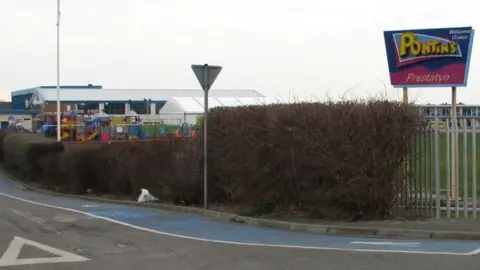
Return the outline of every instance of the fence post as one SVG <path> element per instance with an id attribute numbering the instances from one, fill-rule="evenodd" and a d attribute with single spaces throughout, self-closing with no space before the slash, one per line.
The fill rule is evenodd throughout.
<path id="1" fill-rule="evenodd" d="M 464 189 L 463 193 L 464 201 L 463 205 L 464 209 L 464 217 L 468 219 L 468 158 L 467 151 L 468 149 L 467 144 L 468 140 L 467 119 L 463 117 L 463 126 L 464 124 L 463 133 L 463 168 L 464 176 L 463 174 L 464 185 Z"/>
<path id="2" fill-rule="evenodd" d="M 439 147 L 439 119 L 435 117 L 435 125 L 434 144 L 435 152 L 434 150 L 435 160 L 435 171 L 436 201 L 436 218 L 440 220 L 440 191 L 441 187 L 440 180 L 440 168 Z"/>
<path id="3" fill-rule="evenodd" d="M 424 135 L 424 125 L 422 124 L 420 128 L 421 128 L 420 137 L 418 138 L 418 142 L 417 147 L 419 147 L 418 150 L 418 155 L 415 155 L 414 160 L 415 158 L 415 178 L 416 182 L 415 187 L 416 200 L 416 204 L 422 214 L 423 210 L 423 188 L 422 184 L 423 178 L 423 173 L 425 169 L 423 165 L 424 165 L 423 159 L 424 149 L 424 145 L 423 141 Z M 417 190 L 417 186 L 418 184 L 418 188 Z"/>
<path id="4" fill-rule="evenodd" d="M 450 218 L 451 216 L 451 168 L 450 163 L 451 159 L 450 154 L 451 149 L 450 148 L 450 135 L 451 137 L 450 124 L 451 122 L 447 117 L 446 122 L 446 190 L 447 210 L 447 217 Z"/>
<path id="5" fill-rule="evenodd" d="M 434 188 L 435 184 L 434 179 L 435 171 L 434 167 L 435 161 L 435 152 L 434 143 L 435 136 L 434 132 L 435 128 L 435 124 L 429 123 L 429 172 L 428 176 L 429 186 L 429 206 L 430 208 L 429 217 L 433 217 L 435 215 L 433 214 L 434 208 Z"/>
<path id="6" fill-rule="evenodd" d="M 455 214 L 456 218 L 460 218 L 460 214 L 459 187 L 460 187 L 459 182 L 459 154 L 458 133 L 458 120 L 455 116 L 455 124 L 454 137 L 455 139 L 453 143 L 455 144 L 455 152 L 453 153 L 455 161 L 455 173 L 454 171 L 455 178 L 454 187 L 456 189 L 451 191 L 455 193 Z"/>
<path id="7" fill-rule="evenodd" d="M 472 122 L 472 195 L 473 203 L 472 201 L 473 207 L 473 217 L 476 218 L 477 216 L 476 212 L 477 210 L 477 182 L 476 184 L 477 176 L 477 170 L 476 165 L 477 167 L 476 156 L 476 140 L 477 134 L 476 129 L 477 119 L 475 118 Z"/>

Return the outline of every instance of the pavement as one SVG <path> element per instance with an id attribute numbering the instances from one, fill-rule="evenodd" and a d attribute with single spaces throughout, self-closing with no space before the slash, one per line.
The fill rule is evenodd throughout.
<path id="1" fill-rule="evenodd" d="M 437 270 L 458 267 L 468 269 L 477 269 L 479 263 L 480 241 L 452 241 L 425 239 L 397 239 L 319 235 L 230 223 L 192 214 L 174 212 L 156 209 L 98 202 L 55 196 L 34 192 L 15 182 L 10 181 L 0 174 L 0 270 L 21 269 L 45 270 L 50 269 L 99 269 L 107 267 L 120 270 L 137 269 L 298 269 L 389 269 L 394 270 L 420 268 Z"/>
<path id="2" fill-rule="evenodd" d="M 477 237 L 480 232 L 480 213 L 478 219 L 473 219 L 471 213 L 469 213 L 470 217 L 466 219 L 464 217 L 464 213 L 460 211 L 460 218 L 456 219 L 452 218 L 453 219 L 444 218 L 440 219 L 416 220 L 395 220 L 373 221 L 367 221 L 355 222 L 355 227 L 375 228 L 379 228 L 395 230 L 402 230 L 430 232 L 434 238 L 436 233 L 438 236 L 441 232 L 445 234 L 450 233 L 452 237 L 451 240 L 458 240 L 458 238 L 454 238 L 456 233 L 462 234 L 467 238 L 469 234 L 471 238 Z M 346 226 L 352 223 L 341 222 L 337 222 L 333 224 Z M 451 216 L 455 216 L 454 212 Z M 459 239 L 467 240 L 463 238 Z"/>
<path id="3" fill-rule="evenodd" d="M 389 238 L 417 238 L 447 240 L 471 240 L 480 241 L 480 219 L 464 218 L 464 212 L 461 213 L 462 218 L 452 219 L 443 219 L 437 220 L 433 219 L 423 220 L 395 220 L 343 222 L 293 217 L 282 217 L 260 218 L 248 217 L 222 211 L 205 210 L 201 208 L 180 206 L 170 204 L 148 203 L 139 204 L 135 201 L 127 200 L 110 199 L 100 196 L 89 196 L 57 193 L 43 189 L 37 188 L 35 184 L 31 185 L 26 183 L 16 181 L 26 189 L 57 197 L 59 196 L 110 204 L 116 204 L 139 207 L 137 206 L 159 209 L 168 211 L 200 215 L 212 219 L 256 226 L 260 226 L 298 232 L 328 235 L 344 235 Z M 4 171 L 3 173 L 4 179 L 9 179 Z M 469 213 L 468 217 L 472 217 L 472 213 Z"/>

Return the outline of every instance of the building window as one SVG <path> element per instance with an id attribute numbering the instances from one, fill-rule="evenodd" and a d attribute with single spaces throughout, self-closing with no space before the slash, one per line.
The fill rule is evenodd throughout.
<path id="1" fill-rule="evenodd" d="M 104 109 L 103 111 L 107 114 L 125 114 L 125 103 L 114 102 L 104 103 Z"/>
<path id="2" fill-rule="evenodd" d="M 98 113 L 99 108 L 99 104 L 97 103 L 90 103 L 86 104 L 82 103 L 81 104 L 77 104 L 77 111 L 79 111 L 79 113 Z"/>
<path id="3" fill-rule="evenodd" d="M 149 108 L 147 108 L 148 106 L 148 102 L 131 102 L 130 105 L 130 109 L 131 111 L 135 111 L 138 114 L 143 114 L 141 115 L 148 114 Z"/>

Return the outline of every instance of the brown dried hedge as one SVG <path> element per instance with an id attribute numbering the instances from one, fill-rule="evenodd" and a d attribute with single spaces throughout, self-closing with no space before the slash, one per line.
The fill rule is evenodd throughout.
<path id="1" fill-rule="evenodd" d="M 399 193 L 400 167 L 410 150 L 410 143 L 417 134 L 420 120 L 415 107 L 387 101 L 366 101 L 368 102 L 306 103 L 213 109 L 209 115 L 209 197 L 211 203 L 257 207 L 269 205 L 280 211 L 292 211 L 306 213 L 313 217 L 340 219 L 377 219 L 389 216 L 394 200 Z M 184 205 L 201 205 L 203 198 L 203 139 L 200 132 L 197 138 L 186 140 L 169 138 L 162 141 L 128 142 L 105 144 L 92 143 L 72 144 L 60 144 L 47 140 L 33 140 L 31 135 L 7 135 L 3 143 L 5 165 L 20 169 L 29 175 L 41 173 L 36 179 L 47 185 L 67 192 L 84 193 L 88 188 L 96 192 L 135 197 L 141 188 L 146 188 L 162 200 Z"/>
<path id="2" fill-rule="evenodd" d="M 122 142 L 107 144 L 95 143 L 65 144 L 65 152 L 53 155 L 46 155 L 39 161 L 46 175 L 44 183 L 57 188 L 61 186 L 62 191 L 77 193 L 84 193 L 88 188 L 97 193 L 130 196 L 135 199 L 140 189 L 145 188 L 162 199 L 184 204 L 198 204 L 201 197 L 202 187 L 196 188 L 194 184 L 200 179 L 193 177 L 200 174 L 196 172 L 201 156 L 196 151 L 195 143 L 191 141 L 172 139 L 168 141 Z"/>
<path id="3" fill-rule="evenodd" d="M 3 135 L 3 145 L 2 149 L 3 153 L 3 161 L 6 168 L 11 169 L 16 169 L 24 177 L 29 179 L 38 177 L 42 177 L 42 169 L 37 161 L 46 154 L 53 153 L 61 153 L 63 150 L 63 145 L 57 142 L 53 139 L 47 138 L 34 133 L 14 132 L 9 132 Z"/>
<path id="4" fill-rule="evenodd" d="M 420 118 L 415 107 L 387 101 L 368 101 L 366 102 L 312 103 L 303 103 L 257 107 L 231 108 L 220 108 L 213 110 L 209 117 L 209 153 L 211 168 L 214 178 L 220 179 L 221 189 L 226 193 L 229 203 L 235 204 L 260 205 L 270 204 L 281 210 L 294 210 L 304 211 L 315 217 L 322 217 L 346 219 L 361 217 L 368 219 L 375 218 L 384 218 L 390 214 L 392 203 L 399 191 L 396 188 L 399 180 L 398 173 L 402 163 L 409 150 L 410 143 L 418 131 Z"/>
<path id="5" fill-rule="evenodd" d="M 2 130 L 0 132 L 0 162 L 3 161 L 3 142 L 5 138 L 8 134 L 16 132 L 16 129 L 14 128 L 9 127 L 8 129 Z"/>

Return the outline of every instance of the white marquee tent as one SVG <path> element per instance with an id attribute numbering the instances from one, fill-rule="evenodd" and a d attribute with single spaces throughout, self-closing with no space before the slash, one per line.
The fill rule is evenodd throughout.
<path id="1" fill-rule="evenodd" d="M 172 124 L 179 124 L 179 122 L 185 122 L 191 124 L 195 124 L 197 120 L 197 117 L 203 115 L 204 111 L 204 97 L 173 97 L 171 101 L 166 103 L 161 110 L 160 114 L 165 121 L 165 123 Z M 208 101 L 208 108 L 223 107 L 247 106 L 254 105 L 258 105 L 280 103 L 280 101 L 274 98 L 262 97 L 210 97 Z"/>

